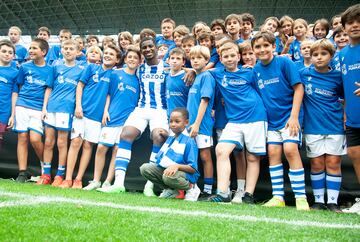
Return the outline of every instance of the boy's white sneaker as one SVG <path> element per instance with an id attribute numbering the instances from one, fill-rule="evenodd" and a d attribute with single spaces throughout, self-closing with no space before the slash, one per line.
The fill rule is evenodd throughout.
<path id="1" fill-rule="evenodd" d="M 356 201 L 352 206 L 352 207 L 341 210 L 345 213 L 356 213 L 360 215 L 360 198 L 356 198 L 355 201 Z"/>
<path id="2" fill-rule="evenodd" d="M 178 191 L 176 190 L 168 189 L 164 189 L 160 195 L 159 198 L 174 198 L 179 195 Z"/>
<path id="3" fill-rule="evenodd" d="M 232 200 L 231 201 L 232 203 L 236 203 L 238 204 L 242 203 L 242 198 L 244 195 L 244 191 L 242 190 L 237 190 L 235 193 L 235 194 Z"/>
<path id="4" fill-rule="evenodd" d="M 107 181 L 106 181 L 102 184 L 101 188 L 104 188 L 112 186 L 111 185 L 111 183 Z"/>
<path id="5" fill-rule="evenodd" d="M 89 181 L 89 183 L 85 188 L 84 186 L 83 190 L 91 191 L 89 190 L 95 190 L 101 187 L 101 182 L 95 181 Z"/>
<path id="6" fill-rule="evenodd" d="M 201 191 L 200 190 L 197 185 L 198 184 L 194 184 L 193 187 L 186 191 L 185 199 L 183 200 L 190 201 L 197 201 Z"/>
<path id="7" fill-rule="evenodd" d="M 112 185 L 108 187 L 104 187 L 96 189 L 96 191 L 102 192 L 105 193 L 122 193 L 126 192 L 126 190 L 124 186 Z"/>

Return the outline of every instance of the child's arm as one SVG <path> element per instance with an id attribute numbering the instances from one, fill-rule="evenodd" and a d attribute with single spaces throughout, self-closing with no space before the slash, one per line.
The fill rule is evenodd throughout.
<path id="1" fill-rule="evenodd" d="M 47 87 L 45 91 L 44 99 L 43 103 L 42 112 L 42 120 L 44 120 L 46 118 L 47 114 L 47 106 L 50 94 L 51 94 L 52 89 L 48 87 Z"/>
<path id="2" fill-rule="evenodd" d="M 196 74 L 195 70 L 191 68 L 187 68 L 183 67 L 182 69 L 185 71 L 185 75 L 184 75 L 183 79 L 186 84 L 186 86 L 191 86 L 193 83 L 195 79 L 196 75 Z"/>
<path id="3" fill-rule="evenodd" d="M 192 174 L 195 173 L 195 169 L 189 165 L 175 164 L 174 164 L 165 169 L 163 174 L 166 176 L 170 177 L 174 175 L 177 171 L 183 171 L 183 172 Z"/>
<path id="4" fill-rule="evenodd" d="M 83 116 L 82 103 L 82 99 L 83 89 L 85 84 L 83 82 L 79 81 L 76 90 L 76 101 L 75 116 L 78 118 L 82 118 Z"/>
<path id="5" fill-rule="evenodd" d="M 290 136 L 297 136 L 298 133 L 301 127 L 300 128 L 299 119 L 298 121 L 300 109 L 302 103 L 304 92 L 304 88 L 302 83 L 298 83 L 293 86 L 294 91 L 294 95 L 292 109 L 289 120 L 287 122 L 285 126 L 285 129 L 289 128 L 290 130 Z"/>
<path id="6" fill-rule="evenodd" d="M 216 63 L 210 62 L 205 66 L 205 70 L 208 70 L 214 68 L 215 64 Z"/>
<path id="7" fill-rule="evenodd" d="M 18 93 L 17 92 L 13 92 L 12 95 L 11 111 L 11 115 L 8 122 L 8 128 L 12 128 L 14 124 L 15 109 L 16 103 L 18 97 Z"/>
<path id="8" fill-rule="evenodd" d="M 107 121 L 110 121 L 110 117 L 108 111 L 108 110 L 110 103 L 110 95 L 107 95 L 106 101 L 104 109 L 104 113 L 102 119 L 102 125 L 106 125 Z"/>
<path id="9" fill-rule="evenodd" d="M 201 123 L 207 108 L 209 102 L 209 98 L 202 98 L 200 103 L 197 115 L 195 122 L 191 125 L 191 128 L 190 137 L 194 137 L 198 135 L 199 129 Z"/>
<path id="10" fill-rule="evenodd" d="M 359 97 L 360 97 L 360 87 L 360 83 L 356 82 L 355 83 L 355 84 L 358 88 L 359 86 L 359 88 L 354 91 L 354 94 Z"/>

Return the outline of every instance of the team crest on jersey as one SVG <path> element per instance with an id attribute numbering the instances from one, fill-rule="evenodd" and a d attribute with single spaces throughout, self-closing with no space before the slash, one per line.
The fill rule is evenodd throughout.
<path id="1" fill-rule="evenodd" d="M 170 97 L 170 91 L 168 90 L 167 89 L 166 94 L 167 99 L 171 98 Z"/>
<path id="2" fill-rule="evenodd" d="M 264 83 L 262 79 L 258 80 L 258 85 L 260 89 L 263 89 L 265 87 Z"/>
<path id="3" fill-rule="evenodd" d="M 297 51 L 294 55 L 295 60 L 296 59 L 300 59 L 300 53 L 298 52 Z"/>
<path id="4" fill-rule="evenodd" d="M 33 82 L 32 72 L 30 71 L 29 70 L 28 75 L 26 78 L 28 82 L 28 83 L 32 84 Z"/>
<path id="5" fill-rule="evenodd" d="M 99 78 L 98 71 L 96 71 L 95 75 L 93 77 L 93 81 L 95 82 L 99 82 Z"/>
<path id="6" fill-rule="evenodd" d="M 307 95 L 312 95 L 313 91 L 312 90 L 312 84 L 309 84 L 305 85 L 305 91 Z"/>
<path id="7" fill-rule="evenodd" d="M 346 64 L 343 64 L 342 67 L 342 71 L 343 75 L 346 75 L 347 73 Z"/>
<path id="8" fill-rule="evenodd" d="M 63 72 L 58 73 L 60 74 L 59 78 L 58 79 L 59 84 L 60 83 L 64 83 L 64 81 Z"/>
<path id="9" fill-rule="evenodd" d="M 123 82 L 121 82 L 118 84 L 118 88 L 120 91 L 124 91 L 124 86 Z"/>
<path id="10" fill-rule="evenodd" d="M 227 80 L 225 75 L 222 80 L 221 86 L 222 85 L 223 87 L 227 87 L 228 85 Z"/>

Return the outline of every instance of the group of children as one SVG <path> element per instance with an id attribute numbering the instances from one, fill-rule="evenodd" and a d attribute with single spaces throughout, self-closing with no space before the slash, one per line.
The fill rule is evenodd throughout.
<path id="1" fill-rule="evenodd" d="M 40 28 L 27 53 L 18 44 L 21 31 L 16 26 L 9 29 L 10 41 L 0 40 L 0 102 L 4 108 L 0 111 L 0 141 L 5 130 L 11 128 L 19 134 L 17 151 L 19 168 L 18 183 L 28 180 L 27 166 L 28 146 L 29 140 L 41 162 L 42 172 L 37 184 L 51 184 L 56 187 L 73 188 L 111 193 L 125 192 L 124 180 L 131 157 L 132 145 L 149 124 L 153 145 L 149 162 L 140 166 L 140 172 L 147 180 L 144 190 L 145 196 L 154 196 L 153 184 L 163 188 L 160 198 L 179 198 L 191 201 L 228 202 L 254 204 L 254 193 L 260 170 L 260 157 L 268 155 L 273 197 L 263 207 L 284 207 L 284 170 L 281 156 L 283 152 L 290 166 L 288 174 L 298 210 L 309 210 L 305 189 L 305 172 L 299 151 L 304 135 L 307 155 L 311 161 L 311 180 L 315 201 L 313 209 L 341 212 L 337 202 L 341 184 L 341 156 L 347 154 L 353 162 L 357 177 L 360 183 L 360 85 L 359 79 L 360 4 L 348 8 L 341 16 L 335 16 L 331 22 L 333 33 L 329 39 L 330 24 L 324 19 L 317 20 L 310 31 L 306 21 L 285 16 L 280 19 L 269 17 L 254 36 L 255 18 L 250 14 L 230 14 L 225 20 L 215 19 L 210 26 L 203 22 L 196 22 L 191 32 L 185 25 L 175 26 L 173 19 L 165 18 L 161 24 L 162 36 L 157 36 L 152 29 L 143 29 L 137 44 L 129 32 L 121 32 L 118 37 L 118 47 L 112 38 L 104 38 L 101 51 L 97 36 L 88 36 L 88 49 L 84 52 L 85 41 L 80 37 L 73 39 L 69 30 L 61 30 L 59 36 L 61 44 L 50 48 L 47 42 L 51 32 L 45 27 Z M 96 143 L 94 178 L 83 188 L 82 180 Z M 236 159 L 237 190 L 233 197 L 230 191 L 231 154 Z M 214 130 L 217 137 L 216 153 L 217 191 L 213 195 L 214 169 L 211 154 Z M 105 183 L 100 183 L 105 161 L 105 156 L 109 148 L 113 151 Z M 55 142 L 58 149 L 58 168 L 55 177 L 50 176 Z M 196 185 L 199 177 L 198 155 L 203 165 L 203 191 Z M 360 200 L 344 212 L 360 212 Z M 73 180 L 74 169 L 82 147 L 78 173 Z"/>

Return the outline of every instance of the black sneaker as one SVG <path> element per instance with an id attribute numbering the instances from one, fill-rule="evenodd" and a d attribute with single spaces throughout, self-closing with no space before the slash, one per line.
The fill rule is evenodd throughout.
<path id="1" fill-rule="evenodd" d="M 327 209 L 330 211 L 338 213 L 342 213 L 342 211 L 338 205 L 333 203 L 329 203 L 331 204 L 327 204 Z"/>
<path id="2" fill-rule="evenodd" d="M 19 171 L 18 177 L 16 178 L 16 182 L 20 183 L 24 183 L 29 179 L 28 175 L 29 176 L 28 172 L 26 171 Z"/>
<path id="3" fill-rule="evenodd" d="M 204 200 L 208 202 L 223 203 L 231 203 L 231 199 L 230 196 L 224 197 L 218 194 L 214 195 L 213 195 L 209 197 L 208 198 L 207 200 Z"/>
<path id="4" fill-rule="evenodd" d="M 318 202 L 314 203 L 311 207 L 312 210 L 327 210 L 327 208 L 324 203 L 316 203 Z"/>
<path id="5" fill-rule="evenodd" d="M 198 201 L 207 201 L 208 199 L 209 198 L 213 196 L 213 195 L 206 192 L 201 192 L 198 198 Z"/>
<path id="6" fill-rule="evenodd" d="M 242 199 L 242 202 L 246 204 L 255 204 L 253 195 L 247 192 L 246 191 Z"/>

